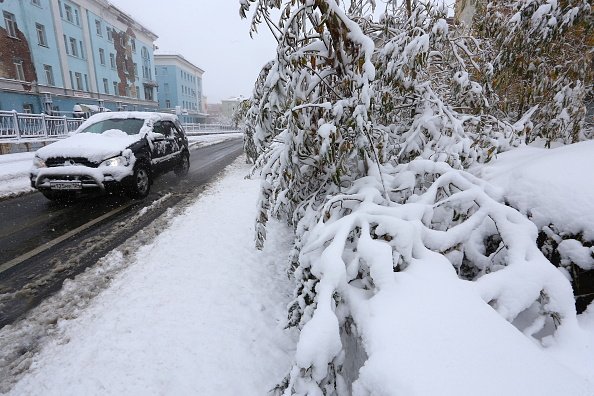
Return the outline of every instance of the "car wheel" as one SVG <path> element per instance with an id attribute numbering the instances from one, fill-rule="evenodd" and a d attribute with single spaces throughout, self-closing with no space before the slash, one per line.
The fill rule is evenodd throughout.
<path id="1" fill-rule="evenodd" d="M 132 182 L 130 188 L 130 196 L 133 198 L 140 199 L 145 197 L 150 193 L 151 178 L 150 169 L 146 164 L 140 163 L 134 167 L 134 170 L 132 178 Z"/>
<path id="2" fill-rule="evenodd" d="M 175 174 L 179 177 L 184 177 L 188 174 L 190 165 L 189 156 L 188 152 L 183 152 L 182 154 L 179 162 L 174 169 Z"/>

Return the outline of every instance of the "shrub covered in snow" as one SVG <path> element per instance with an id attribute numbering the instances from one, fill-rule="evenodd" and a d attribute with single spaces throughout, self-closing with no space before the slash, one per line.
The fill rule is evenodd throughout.
<path id="1" fill-rule="evenodd" d="M 538 105 L 532 119 L 533 130 L 527 131 L 526 141 L 530 142 L 540 137 L 546 139 L 549 144 L 554 141 L 569 143 L 592 138 L 591 134 L 584 134 L 583 124 L 586 113 L 584 100 L 594 81 L 594 12 L 591 1 L 583 0 L 558 1 L 554 0 L 492 0 L 477 19 L 477 31 L 491 46 L 494 69 L 494 87 L 499 97 L 499 108 L 509 114 L 521 114 Z"/>
<path id="2" fill-rule="evenodd" d="M 402 297 L 432 285 L 422 298 L 437 303 L 449 293 L 457 296 L 455 313 L 481 317 L 497 312 L 499 320 L 490 320 L 492 337 L 514 326 L 523 337 L 520 348 L 532 348 L 531 342 L 544 346 L 579 333 L 571 287 L 566 278 L 546 259 L 536 245 L 537 229 L 524 215 L 505 204 L 502 193 L 465 171 L 470 165 L 490 160 L 496 154 L 522 142 L 536 108 L 532 107 L 513 122 L 504 112 L 496 111 L 493 101 L 498 99 L 492 89 L 493 68 L 479 40 L 451 28 L 446 22 L 446 9 L 433 3 L 407 2 L 405 8 L 390 0 L 380 21 L 373 18 L 374 0 L 343 2 L 332 0 L 240 0 L 240 12 L 245 18 L 253 5 L 252 31 L 265 22 L 279 41 L 275 60 L 265 66 L 257 81 L 246 127 L 246 146 L 263 178 L 256 229 L 256 245 L 261 248 L 266 238 L 266 221 L 272 216 L 286 220 L 295 229 L 295 244 L 290 259 L 290 270 L 298 283 L 289 310 L 288 325 L 301 330 L 294 366 L 276 390 L 288 394 L 368 394 L 415 393 L 398 382 L 407 380 L 389 367 L 400 366 L 403 377 L 410 371 L 396 363 L 407 344 L 426 340 L 394 339 L 394 334 L 416 326 L 398 321 L 398 316 L 412 314 Z M 353 373 L 348 338 L 363 345 L 365 363 Z M 431 309 L 458 342 L 458 320 L 447 320 Z M 275 24 L 270 11 L 280 9 L 280 20 Z M 561 389 L 544 380 L 542 389 Z M 498 338 L 499 347 L 510 346 L 507 339 Z M 479 338 L 468 336 L 468 345 L 481 342 Z M 508 375 L 531 376 L 526 370 Z M 430 360 L 430 352 L 416 358 Z M 494 365 L 507 366 L 503 359 Z"/>

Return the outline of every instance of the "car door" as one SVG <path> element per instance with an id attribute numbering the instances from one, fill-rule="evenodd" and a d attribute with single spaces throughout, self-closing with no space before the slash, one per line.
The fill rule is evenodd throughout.
<path id="1" fill-rule="evenodd" d="M 175 156 L 176 160 L 174 166 L 178 163 L 182 152 L 187 148 L 187 139 L 181 125 L 177 122 L 172 123 L 173 129 L 172 127 L 174 141 L 173 146 L 173 150 L 176 155 Z"/>
<path id="2" fill-rule="evenodd" d="M 171 160 L 172 150 L 171 137 L 172 133 L 171 128 L 167 121 L 157 121 L 153 126 L 153 132 L 151 135 L 151 140 L 152 146 L 151 151 L 151 164 L 154 172 L 159 172 L 165 171 L 169 166 Z"/>

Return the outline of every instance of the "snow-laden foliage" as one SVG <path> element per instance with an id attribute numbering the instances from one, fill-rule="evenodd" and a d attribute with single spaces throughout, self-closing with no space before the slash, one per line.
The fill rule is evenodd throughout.
<path id="1" fill-rule="evenodd" d="M 270 143 L 273 138 L 281 143 L 265 150 L 261 159 L 265 164 L 263 172 L 267 179 L 263 189 L 257 236 L 260 247 L 265 239 L 265 224 L 269 213 L 295 223 L 302 216 L 305 206 L 314 202 L 321 203 L 320 198 L 339 192 L 341 184 L 347 184 L 366 172 L 367 158 L 377 158 L 374 133 L 370 126 L 369 110 L 372 98 L 370 83 L 376 75 L 372 60 L 374 44 L 362 31 L 360 26 L 347 16 L 345 11 L 334 1 L 288 1 L 284 6 L 275 32 L 279 44 L 276 58 L 267 71 L 259 107 L 261 117 L 254 135 L 255 146 Z M 253 21 L 269 20 L 268 9 L 280 6 L 278 2 L 257 1 Z M 250 3 L 243 1 L 242 10 L 249 10 Z M 284 128 L 279 134 L 278 126 Z"/>
<path id="2" fill-rule="evenodd" d="M 481 298 L 527 336 L 536 340 L 576 325 L 571 285 L 545 258 L 535 244 L 537 229 L 526 217 L 501 202 L 501 196 L 487 184 L 465 172 L 452 169 L 448 164 L 426 160 L 415 160 L 392 169 L 382 168 L 382 179 L 376 174 L 357 180 L 349 189 L 329 199 L 322 208 L 323 215 L 305 235 L 296 273 L 301 279 L 312 278 L 304 274 L 312 274 L 315 278 L 301 284 L 302 288 L 290 309 L 294 323 L 302 329 L 294 368 L 284 384 L 294 394 L 313 394 L 343 389 L 342 366 L 346 361 L 339 334 L 354 325 L 365 339 L 375 333 L 351 311 L 371 301 L 385 288 L 394 287 L 400 276 L 414 276 L 415 271 L 434 271 L 474 282 Z M 312 210 L 301 222 L 310 225 L 318 215 Z M 391 192 L 388 201 L 379 192 L 383 184 Z M 389 345 L 389 331 L 386 338 L 374 341 Z M 379 390 L 385 378 L 375 378 Z M 390 315 L 388 311 L 376 315 Z M 374 359 L 369 350 L 369 359 Z"/>
<path id="3" fill-rule="evenodd" d="M 297 283 L 287 325 L 301 330 L 294 366 L 275 391 L 287 394 L 348 394 L 351 385 L 345 375 L 346 354 L 341 335 L 354 334 L 368 344 L 373 337 L 375 345 L 390 344 L 390 337 L 382 337 L 359 310 L 385 288 L 392 288 L 398 276 L 413 276 L 421 269 L 475 285 L 478 296 L 530 338 L 538 340 L 576 325 L 571 285 L 544 257 L 536 245 L 537 229 L 525 216 L 503 203 L 502 197 L 485 183 L 463 171 L 473 163 L 488 161 L 494 154 L 517 144 L 533 127 L 530 118 L 538 108 L 528 108 L 512 123 L 492 102 L 498 100 L 491 87 L 493 71 L 479 40 L 458 32 L 446 23 L 446 10 L 433 2 L 406 1 L 405 8 L 390 0 L 380 21 L 373 20 L 374 1 L 300 0 L 240 0 L 243 17 L 254 7 L 252 33 L 260 23 L 267 23 L 278 42 L 276 59 L 263 70 L 256 85 L 249 114 L 251 148 L 258 156 L 256 166 L 263 178 L 256 229 L 256 246 L 261 248 L 266 238 L 266 222 L 270 216 L 281 217 L 295 228 L 295 244 L 289 261 Z M 279 22 L 272 21 L 272 9 L 280 10 Z M 362 395 L 375 390 L 358 388 Z M 374 349 L 365 349 L 371 361 Z M 392 315 L 388 309 L 376 315 Z"/>
<path id="4" fill-rule="evenodd" d="M 419 157 L 447 162 L 459 169 L 477 161 L 485 162 L 498 152 L 518 143 L 515 137 L 517 130 L 525 126 L 521 123 L 515 126 L 497 119 L 491 114 L 490 79 L 492 66 L 483 59 L 484 52 L 475 38 L 458 33 L 446 23 L 447 8 L 430 3 L 414 3 L 410 16 L 401 11 L 391 15 L 385 15 L 374 34 L 379 45 L 376 63 L 378 77 L 374 85 L 376 93 L 375 113 L 377 124 L 387 130 L 389 138 L 388 154 L 395 157 L 398 162 L 407 161 Z"/>
<path id="5" fill-rule="evenodd" d="M 532 117 L 533 129 L 524 137 L 529 143 L 539 137 L 546 139 L 549 144 L 553 141 L 572 142 L 593 138 L 584 134 L 583 124 L 586 113 L 584 99 L 591 88 L 594 77 L 594 12 L 591 1 L 583 0 L 492 0 L 487 6 L 477 23 L 478 32 L 492 45 L 494 70 L 494 86 L 499 95 L 501 111 L 513 115 L 521 114 L 538 105 Z"/>

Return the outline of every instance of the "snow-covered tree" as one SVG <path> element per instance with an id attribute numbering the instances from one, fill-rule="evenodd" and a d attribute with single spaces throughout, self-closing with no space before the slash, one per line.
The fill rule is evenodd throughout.
<path id="1" fill-rule="evenodd" d="M 386 129 L 390 141 L 387 153 L 396 157 L 397 162 L 406 162 L 417 157 L 447 162 L 458 168 L 466 167 L 475 161 L 482 162 L 488 161 L 494 154 L 517 143 L 515 137 L 518 127 L 499 120 L 491 114 L 492 104 L 490 82 L 492 65 L 486 61 L 478 40 L 454 30 L 446 22 L 448 9 L 442 4 L 413 2 L 410 9 L 396 9 L 393 14 L 386 14 L 374 33 L 379 48 L 376 59 L 377 77 L 374 85 L 376 96 L 374 116 L 377 125 Z"/>
<path id="2" fill-rule="evenodd" d="M 264 170 L 267 180 L 261 207 L 270 207 L 272 215 L 285 218 L 295 225 L 308 205 L 319 204 L 325 196 L 338 192 L 342 185 L 365 173 L 369 163 L 368 159 L 377 157 L 368 111 L 372 97 L 370 86 L 375 71 L 371 60 L 374 44 L 335 1 L 288 1 L 282 9 L 280 20 L 273 29 L 279 43 L 276 58 L 268 71 L 264 88 L 264 99 L 260 104 L 262 132 L 255 134 L 256 142 L 270 143 L 272 136 L 283 144 L 269 147 L 263 158 L 266 163 Z M 262 21 L 272 24 L 269 13 L 271 8 L 281 8 L 281 1 L 257 1 L 253 18 L 254 28 Z M 260 216 L 258 238 L 260 246 L 265 236 L 265 222 L 268 216 Z M 253 1 L 243 1 L 241 8 L 244 16 Z M 284 129 L 278 134 L 276 120 L 283 120 L 279 123 Z"/>
<path id="3" fill-rule="evenodd" d="M 532 108 L 538 107 L 532 116 L 533 129 L 524 137 L 528 143 L 540 137 L 549 143 L 557 140 L 567 143 L 592 138 L 584 135 L 583 123 L 586 112 L 584 100 L 594 81 L 594 16 L 591 0 L 514 0 L 493 0 L 486 5 L 485 11 L 478 16 L 476 25 L 479 33 L 492 46 L 494 70 L 494 86 L 499 96 L 499 108 L 507 114 L 520 115 Z"/>
<path id="4" fill-rule="evenodd" d="M 266 237 L 266 221 L 272 216 L 286 220 L 295 229 L 295 244 L 289 260 L 297 285 L 287 324 L 301 330 L 294 366 L 276 390 L 288 394 L 347 394 L 351 384 L 345 374 L 346 354 L 343 339 L 350 337 L 366 340 L 368 362 L 374 362 L 382 352 L 370 345 L 389 345 L 390 337 L 373 325 L 366 312 L 374 299 L 391 298 L 397 280 L 409 276 L 443 276 L 444 282 L 473 281 L 481 299 L 535 341 L 576 325 L 571 285 L 544 257 L 536 245 L 536 228 L 522 214 L 505 205 L 500 194 L 463 170 L 474 163 L 487 161 L 497 152 L 515 144 L 528 126 L 532 109 L 513 125 L 492 109 L 491 66 L 483 55 L 480 41 L 455 31 L 445 22 L 446 10 L 434 2 L 389 2 L 381 20 L 373 18 L 374 1 L 300 0 L 240 0 L 243 17 L 253 8 L 253 32 L 260 23 L 267 23 L 278 42 L 276 59 L 260 75 L 252 101 L 253 149 L 259 155 L 256 165 L 263 177 L 255 241 L 260 248 Z M 395 314 L 388 306 L 375 314 L 389 318 Z M 358 384 L 361 394 L 373 393 L 361 379 Z M 281 14 L 279 21 L 273 21 L 271 11 L 276 8 Z"/>

